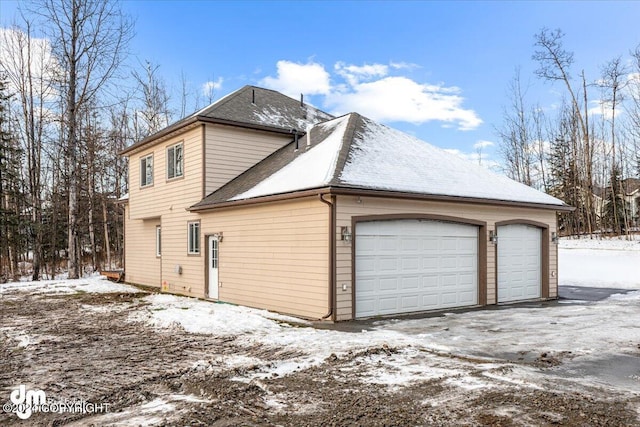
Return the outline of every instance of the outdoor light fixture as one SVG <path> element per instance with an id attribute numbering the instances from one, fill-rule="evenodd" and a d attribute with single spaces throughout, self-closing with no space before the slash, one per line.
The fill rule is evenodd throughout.
<path id="1" fill-rule="evenodd" d="M 351 242 L 352 238 L 352 234 L 349 228 L 350 227 L 344 226 L 346 227 L 341 227 L 341 235 L 342 241 L 349 242 Z"/>
<path id="2" fill-rule="evenodd" d="M 497 244 L 498 238 L 498 236 L 496 232 L 492 230 L 489 233 L 489 241 L 492 243 Z"/>
<path id="3" fill-rule="evenodd" d="M 552 243 L 553 243 L 557 244 L 558 242 L 558 237 L 556 232 L 552 232 L 551 235 L 551 239 Z"/>

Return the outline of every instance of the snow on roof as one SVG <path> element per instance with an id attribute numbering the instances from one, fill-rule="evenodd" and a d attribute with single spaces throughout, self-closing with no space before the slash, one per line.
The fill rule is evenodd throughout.
<path id="1" fill-rule="evenodd" d="M 204 205 L 225 201 L 232 201 L 328 186 L 393 191 L 408 193 L 462 197 L 549 205 L 566 206 L 562 201 L 544 193 L 500 175 L 402 132 L 363 117 L 355 113 L 347 115 L 315 126 L 311 129 L 313 146 L 308 151 L 283 162 L 272 159 L 261 168 L 260 173 L 250 171 L 232 184 L 236 191 L 230 194 L 224 193 L 233 187 L 223 188 L 219 195 L 228 194 L 221 200 L 216 198 L 216 192 L 203 201 Z M 283 159 L 287 152 L 279 152 L 274 155 Z M 285 147 L 285 151 L 293 148 Z"/>
<path id="2" fill-rule="evenodd" d="M 334 176 L 338 155 L 342 147 L 343 136 L 348 124 L 349 116 L 344 116 L 337 119 L 317 125 L 317 127 L 329 132 L 329 136 L 320 143 L 314 146 L 291 162 L 249 190 L 237 195 L 229 200 L 238 200 L 305 189 L 321 187 L 327 185 Z"/>
<path id="3" fill-rule="evenodd" d="M 344 184 L 374 189 L 466 197 L 557 205 L 565 205 L 562 201 L 532 188 L 491 171 L 402 132 L 362 117 L 363 124 L 356 129 L 349 157 L 340 175 L 340 181 Z"/>
<path id="4" fill-rule="evenodd" d="M 299 101 L 273 90 L 252 86 L 245 86 L 221 98 L 215 102 L 153 134 L 125 149 L 122 153 L 124 154 L 154 141 L 158 138 L 166 135 L 198 120 L 222 121 L 227 124 L 233 124 L 246 127 L 268 128 L 277 131 L 289 132 L 293 129 L 300 130 L 305 130 L 319 122 L 323 122 L 334 118 L 333 116 L 308 104 L 304 104 Z"/>

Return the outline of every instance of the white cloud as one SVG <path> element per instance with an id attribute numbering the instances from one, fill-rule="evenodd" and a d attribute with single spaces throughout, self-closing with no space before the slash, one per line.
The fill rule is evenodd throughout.
<path id="1" fill-rule="evenodd" d="M 470 130 L 476 128 L 483 122 L 474 111 L 462 107 L 463 98 L 458 94 L 460 89 L 453 87 L 445 87 L 440 85 L 422 84 L 408 78 L 400 76 L 389 76 L 374 81 L 354 84 L 350 86 L 348 91 L 332 93 L 327 99 L 326 104 L 330 106 L 338 113 L 344 113 L 356 111 L 375 120 L 384 121 L 401 121 L 419 124 L 431 121 L 439 121 L 445 124 L 455 123 L 460 130 Z"/>
<path id="2" fill-rule="evenodd" d="M 375 77 L 382 77 L 387 75 L 389 70 L 389 66 L 382 64 L 372 64 L 370 65 L 366 64 L 362 66 L 348 65 L 343 62 L 339 62 L 335 64 L 334 68 L 338 74 L 344 78 L 352 86 L 357 85 L 362 80 L 369 80 Z"/>
<path id="3" fill-rule="evenodd" d="M 292 97 L 297 98 L 301 93 L 307 95 L 314 95 L 318 94 L 325 95 L 331 91 L 330 76 L 322 64 L 311 62 L 305 64 L 301 64 L 284 60 L 277 61 L 277 77 L 268 76 L 261 80 L 260 84 L 264 86 L 284 93 Z"/>
<path id="4" fill-rule="evenodd" d="M 474 144 L 473 147 L 473 148 L 477 150 L 481 150 L 495 145 L 495 143 L 491 141 L 484 140 L 480 140 Z"/>
<path id="5" fill-rule="evenodd" d="M 405 69 L 412 70 L 418 68 L 420 68 L 420 66 L 416 64 L 403 62 L 390 62 L 389 66 L 395 69 Z"/>
<path id="6" fill-rule="evenodd" d="M 34 81 L 42 80 L 46 83 L 41 93 L 34 94 L 44 100 L 51 100 L 55 94 L 55 90 L 47 83 L 53 81 L 58 65 L 52 54 L 49 39 L 30 37 L 19 28 L 0 28 L 0 70 L 5 71 L 8 77 L 8 85 L 11 92 L 18 92 L 27 70 L 29 70 Z"/>
<path id="7" fill-rule="evenodd" d="M 398 75 L 401 71 L 413 69 L 418 65 L 401 62 L 392 62 L 388 64 L 375 63 L 360 65 L 337 62 L 333 67 L 334 79 L 323 65 L 311 61 L 305 64 L 282 60 L 277 62 L 277 75 L 265 77 L 260 84 L 279 91 L 296 98 L 302 93 L 306 95 L 322 95 L 324 108 L 337 115 L 356 111 L 372 119 L 384 122 L 406 122 L 417 124 L 435 121 L 440 122 L 443 127 L 456 127 L 460 130 L 471 130 L 477 128 L 482 122 L 475 111 L 463 107 L 464 100 L 459 87 L 440 84 L 421 83 L 403 75 Z"/>
<path id="8" fill-rule="evenodd" d="M 203 95 L 208 97 L 212 95 L 213 91 L 220 89 L 222 87 L 224 79 L 220 77 L 214 81 L 209 81 L 205 82 L 202 86 Z"/>
<path id="9" fill-rule="evenodd" d="M 589 115 L 602 115 L 606 120 L 610 120 L 613 116 L 613 103 L 609 101 L 603 100 L 593 100 L 595 101 L 590 101 L 591 107 L 587 110 Z M 618 105 L 614 115 L 617 117 L 622 113 L 621 105 Z"/>

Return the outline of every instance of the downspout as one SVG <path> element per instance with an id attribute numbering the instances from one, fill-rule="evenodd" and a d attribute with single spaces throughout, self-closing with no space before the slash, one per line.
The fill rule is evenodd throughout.
<path id="1" fill-rule="evenodd" d="M 327 314 L 321 317 L 321 321 L 330 317 L 335 320 L 334 306 L 335 294 L 335 240 L 336 224 L 335 201 L 335 196 L 332 196 L 330 201 L 324 199 L 323 194 L 319 194 L 319 200 L 329 206 L 330 217 L 329 222 L 329 280 L 328 305 L 329 309 Z"/>

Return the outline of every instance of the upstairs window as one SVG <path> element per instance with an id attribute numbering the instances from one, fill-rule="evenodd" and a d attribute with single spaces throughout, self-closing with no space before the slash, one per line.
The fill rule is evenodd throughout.
<path id="1" fill-rule="evenodd" d="M 154 155 L 150 154 L 140 159 L 140 186 L 143 187 L 149 186 L 153 184 L 153 156 Z"/>
<path id="2" fill-rule="evenodd" d="M 188 222 L 188 254 L 194 255 L 195 254 L 200 254 L 200 222 L 199 221 L 195 222 Z"/>
<path id="3" fill-rule="evenodd" d="M 184 144 L 181 143 L 171 146 L 167 149 L 167 179 L 170 179 L 183 176 L 183 145 Z"/>

